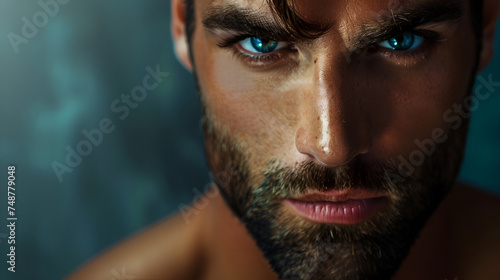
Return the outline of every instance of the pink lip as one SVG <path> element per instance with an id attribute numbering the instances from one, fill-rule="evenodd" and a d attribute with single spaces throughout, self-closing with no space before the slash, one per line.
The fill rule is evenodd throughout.
<path id="1" fill-rule="evenodd" d="M 383 196 L 369 191 L 351 189 L 346 191 L 341 191 L 313 192 L 300 197 L 285 200 L 285 204 L 289 205 L 296 212 L 301 216 L 311 221 L 320 223 L 343 224 L 349 225 L 358 223 L 367 219 L 381 207 L 387 199 Z"/>

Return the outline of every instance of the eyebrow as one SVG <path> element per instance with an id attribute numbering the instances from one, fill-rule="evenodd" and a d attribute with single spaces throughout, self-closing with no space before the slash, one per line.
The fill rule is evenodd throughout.
<path id="1" fill-rule="evenodd" d="M 292 42 L 294 42 L 300 39 L 298 35 L 289 32 L 273 18 L 270 19 L 262 13 L 248 8 L 242 8 L 233 4 L 229 4 L 222 7 L 215 7 L 208 10 L 204 15 L 202 22 L 206 30 L 210 32 L 214 32 L 217 30 L 222 30 L 234 32 L 244 35 L 249 35 L 269 40 Z"/>
<path id="2" fill-rule="evenodd" d="M 397 36 L 401 35 L 406 32 L 410 32 L 421 26 L 436 24 L 452 24 L 457 22 L 464 14 L 463 10 L 458 4 L 442 1 L 433 1 L 419 4 L 415 6 L 404 8 L 399 11 L 391 12 L 387 10 L 385 16 L 377 21 L 368 22 L 361 25 L 361 30 L 354 35 L 350 41 L 349 45 L 349 49 L 362 49 L 368 46 L 388 39 Z"/>
<path id="3" fill-rule="evenodd" d="M 368 22 L 361 24 L 360 30 L 353 35 L 349 41 L 348 49 L 352 50 L 364 48 L 372 44 L 377 43 L 413 30 L 420 26 L 439 23 L 452 23 L 463 17 L 463 9 L 457 4 L 446 1 L 428 1 L 413 6 L 401 8 L 399 11 L 392 11 L 384 10 L 381 14 L 385 12 L 385 16 L 377 20 Z M 270 19 L 262 13 L 248 8 L 242 8 L 233 4 L 229 4 L 222 7 L 219 6 L 211 8 L 205 12 L 202 22 L 206 30 L 213 33 L 217 30 L 223 30 L 237 33 L 241 35 L 255 36 L 263 39 L 290 42 L 305 41 L 306 39 L 289 32 L 281 25 L 272 18 Z M 319 38 L 324 32 L 324 26 L 321 30 L 317 29 Z"/>

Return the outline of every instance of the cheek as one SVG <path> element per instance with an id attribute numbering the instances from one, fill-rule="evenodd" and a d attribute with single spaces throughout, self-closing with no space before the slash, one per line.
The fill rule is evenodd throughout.
<path id="1" fill-rule="evenodd" d="M 392 73 L 393 77 L 397 77 L 388 84 L 384 86 L 388 92 L 392 90 L 390 104 L 384 112 L 391 112 L 385 128 L 379 136 L 379 151 L 385 151 L 385 156 L 396 157 L 400 155 L 406 155 L 417 148 L 415 140 L 431 139 L 434 129 L 443 129 L 449 136 L 452 128 L 457 122 L 450 122 L 449 117 L 445 117 L 445 113 L 455 109 L 455 105 L 462 105 L 465 97 L 469 94 L 468 90 L 471 82 L 475 60 L 470 54 L 474 51 L 472 45 L 464 44 L 463 47 L 456 48 L 448 47 L 434 54 L 424 69 L 416 69 L 399 73 Z M 467 122 L 467 118 L 462 118 L 461 122 L 463 126 Z M 458 42 L 449 42 L 451 47 Z M 468 60 L 459 58 L 470 58 Z"/>
<path id="2" fill-rule="evenodd" d="M 231 132 L 232 137 L 237 139 L 238 143 L 245 146 L 256 157 L 254 161 L 264 162 L 278 154 L 283 154 L 294 142 L 294 128 L 297 121 L 298 109 L 296 94 L 287 87 L 282 86 L 281 80 L 283 76 L 271 73 L 261 73 L 250 71 L 232 55 L 231 51 L 198 44 L 197 52 L 200 59 L 196 60 L 197 73 L 202 93 L 207 105 L 217 121 Z"/>

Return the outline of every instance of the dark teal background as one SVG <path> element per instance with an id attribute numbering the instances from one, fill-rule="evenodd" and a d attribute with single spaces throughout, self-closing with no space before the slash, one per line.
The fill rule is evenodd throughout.
<path id="1" fill-rule="evenodd" d="M 197 190 L 202 191 L 209 178 L 205 162 L 199 125 L 200 110 L 191 75 L 180 66 L 173 53 L 170 31 L 169 1 L 161 0 L 134 1 L 112 0 L 73 0 L 63 6 L 29 42 L 19 46 L 19 53 L 15 53 L 7 36 L 11 32 L 20 34 L 24 16 L 30 19 L 41 9 L 36 0 L 9 1 L 0 0 L 0 273 L 0 279 L 60 279 L 92 256 L 123 238 L 178 210 L 180 203 L 190 204 Z M 466 157 L 460 179 L 479 186 L 488 191 L 500 194 L 500 87 L 488 100 L 481 102 L 473 117 Z M 51 166 L 54 161 L 65 163 L 66 145 L 74 148 L 84 137 L 80 131 L 97 128 L 99 120 L 110 117 L 116 127 L 115 131 L 104 136 L 103 142 L 70 173 L 63 174 L 63 181 L 59 182 Z M 147 65 L 155 68 L 157 64 L 170 76 L 122 121 L 110 109 L 111 102 L 141 83 Z M 7 273 L 6 217 L 7 213 L 7 167 L 10 163 L 16 166 L 17 253 L 16 274 Z M 500 81 L 500 56 L 496 56 L 491 65 L 484 71 L 483 76 L 493 75 L 493 80 Z"/>

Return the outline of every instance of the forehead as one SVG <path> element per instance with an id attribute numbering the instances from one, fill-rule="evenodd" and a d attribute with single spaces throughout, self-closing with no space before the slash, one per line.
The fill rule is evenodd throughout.
<path id="1" fill-rule="evenodd" d="M 362 21 L 376 20 L 393 12 L 404 11 L 423 4 L 434 3 L 439 4 L 454 3 L 458 5 L 465 11 L 469 8 L 467 4 L 468 0 L 295 0 L 293 2 L 299 15 L 303 18 L 312 23 L 327 26 L 344 25 L 346 20 L 351 22 Z M 219 9 L 229 6 L 237 7 L 243 10 L 247 10 L 273 19 L 273 14 L 269 4 L 272 1 L 262 0 L 206 0 L 201 2 L 200 11 L 208 11 Z"/>

